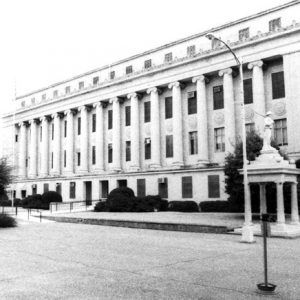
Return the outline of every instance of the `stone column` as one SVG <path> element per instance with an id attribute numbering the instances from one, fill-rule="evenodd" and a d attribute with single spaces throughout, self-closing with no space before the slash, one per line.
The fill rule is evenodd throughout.
<path id="1" fill-rule="evenodd" d="M 44 116 L 45 117 L 40 118 L 40 120 L 42 123 L 42 128 L 41 126 L 42 134 L 42 138 L 41 157 L 41 171 L 40 175 L 43 177 L 50 175 L 49 174 L 49 128 L 48 117 Z"/>
<path id="2" fill-rule="evenodd" d="M 30 146 L 30 160 L 29 177 L 34 178 L 37 176 L 37 161 L 38 157 L 37 152 L 37 124 L 35 119 L 34 119 L 30 121 L 31 127 Z"/>
<path id="3" fill-rule="evenodd" d="M 54 124 L 54 138 L 53 157 L 53 175 L 57 176 L 61 174 L 61 128 L 61 114 L 57 113 L 56 113 L 52 115 L 52 116 Z"/>
<path id="4" fill-rule="evenodd" d="M 65 169 L 67 174 L 70 175 L 74 173 L 74 121 L 73 114 L 74 114 L 73 110 L 70 109 L 64 112 L 67 117 L 67 126 L 66 149 L 66 169 Z"/>
<path id="5" fill-rule="evenodd" d="M 131 135 L 131 170 L 134 171 L 138 171 L 140 168 L 140 148 L 139 139 L 140 133 L 139 126 L 140 128 L 139 107 L 139 95 L 136 93 L 130 93 L 132 94 L 128 94 L 127 98 L 131 100 L 131 125 L 130 129 Z"/>
<path id="6" fill-rule="evenodd" d="M 284 203 L 283 190 L 283 182 L 276 182 L 277 194 L 277 224 L 280 225 L 284 225 L 285 223 Z"/>
<path id="7" fill-rule="evenodd" d="M 299 225 L 299 217 L 298 202 L 297 187 L 297 183 L 295 182 L 294 181 L 291 185 L 291 224 L 298 225 Z"/>
<path id="8" fill-rule="evenodd" d="M 248 69 L 253 69 L 252 81 L 253 99 L 254 108 L 255 112 L 256 112 L 262 115 L 265 115 L 265 95 L 264 86 L 263 71 L 262 67 L 263 65 L 263 61 L 259 60 L 255 61 L 248 64 Z M 256 126 L 261 134 L 263 134 L 264 128 L 264 119 L 260 116 L 255 115 L 255 122 Z"/>
<path id="9" fill-rule="evenodd" d="M 173 164 L 175 167 L 179 167 L 183 166 L 183 138 L 182 115 L 182 106 L 181 91 L 181 87 L 180 82 L 174 82 L 169 84 L 169 89 L 172 89 L 173 111 L 173 143 L 174 153 Z"/>
<path id="10" fill-rule="evenodd" d="M 158 88 L 154 87 L 147 90 L 147 94 L 150 94 L 151 112 L 151 161 L 150 168 L 155 169 L 162 167 L 161 166 L 160 148 L 160 118 L 159 99 L 159 95 L 161 92 Z"/>
<path id="11" fill-rule="evenodd" d="M 234 152 L 235 142 L 235 113 L 234 96 L 233 83 L 232 74 L 232 70 L 233 69 L 229 68 L 228 69 L 222 70 L 219 72 L 219 76 L 223 76 L 224 103 L 225 128 L 225 148 L 226 152 L 230 152 L 232 153 Z"/>
<path id="12" fill-rule="evenodd" d="M 260 192 L 260 214 L 264 214 L 267 213 L 266 196 L 266 185 L 265 183 L 261 183 L 259 184 Z"/>
<path id="13" fill-rule="evenodd" d="M 19 157 L 19 176 L 23 178 L 26 178 L 27 174 L 26 162 L 27 156 L 27 131 L 26 124 L 25 122 L 21 122 L 20 124 L 19 122 L 20 130 L 20 138 Z"/>
<path id="14" fill-rule="evenodd" d="M 101 173 L 104 169 L 104 135 L 103 116 L 103 106 L 101 102 L 98 102 L 93 105 L 96 109 L 96 170 Z"/>
<path id="15" fill-rule="evenodd" d="M 112 102 L 113 106 L 113 170 L 117 172 L 122 170 L 121 169 L 121 134 L 120 136 L 121 131 L 120 112 L 120 104 L 119 100 L 121 100 L 117 97 L 114 98 L 110 100 Z"/>
<path id="16" fill-rule="evenodd" d="M 82 106 L 77 109 L 81 112 L 81 127 L 80 146 L 81 157 L 80 172 L 83 173 L 87 173 L 89 169 L 89 143 L 88 124 L 88 109 L 86 106 Z"/>
<path id="17" fill-rule="evenodd" d="M 208 149 L 208 136 L 207 113 L 207 108 L 206 87 L 205 76 L 201 75 L 196 77 L 191 80 L 196 84 L 197 96 L 197 118 L 198 140 L 198 160 L 199 166 L 205 166 L 209 162 Z"/>

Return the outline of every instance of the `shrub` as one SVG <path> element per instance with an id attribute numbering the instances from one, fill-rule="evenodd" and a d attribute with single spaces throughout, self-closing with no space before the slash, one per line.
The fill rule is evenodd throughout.
<path id="1" fill-rule="evenodd" d="M 4 206 L 7 207 L 12 205 L 12 201 L 10 200 L 1 200 L 0 202 L 0 206 Z"/>
<path id="2" fill-rule="evenodd" d="M 121 194 L 129 198 L 131 198 L 135 196 L 133 190 L 127 187 L 121 187 L 114 189 L 109 193 L 108 197 L 113 196 L 116 194 Z"/>
<path id="3" fill-rule="evenodd" d="M 199 208 L 196 202 L 194 201 L 170 201 L 168 206 L 168 210 L 171 211 L 188 212 L 199 212 Z"/>
<path id="4" fill-rule="evenodd" d="M 199 204 L 200 210 L 202 212 L 228 212 L 229 210 L 229 205 L 228 201 L 204 201 Z"/>
<path id="5" fill-rule="evenodd" d="M 154 208 L 155 211 L 167 211 L 168 207 L 168 201 L 164 199 L 163 199 L 158 195 L 147 195 L 149 196 L 142 197 L 142 201 L 144 201 L 150 205 L 150 206 Z"/>
<path id="6" fill-rule="evenodd" d="M 16 220 L 12 217 L 4 213 L 1 213 L 0 216 L 0 226 L 1 228 L 16 227 L 17 225 L 17 224 Z"/>
<path id="7" fill-rule="evenodd" d="M 15 198 L 14 201 L 14 206 L 21 206 L 21 199 L 17 198 Z"/>
<path id="8" fill-rule="evenodd" d="M 104 212 L 109 210 L 107 210 L 106 201 L 101 201 L 97 203 L 94 208 L 94 211 L 99 212 Z"/>
<path id="9" fill-rule="evenodd" d="M 62 197 L 58 192 L 54 191 L 48 191 L 48 192 L 43 193 L 41 201 L 43 206 L 47 207 L 48 210 L 49 208 L 49 204 L 52 202 L 62 202 Z"/>
<path id="10" fill-rule="evenodd" d="M 23 209 L 24 208 L 42 209 L 47 209 L 49 208 L 49 204 L 48 206 L 43 203 L 42 200 L 42 195 L 38 194 L 33 195 L 29 196 L 21 201 Z"/>

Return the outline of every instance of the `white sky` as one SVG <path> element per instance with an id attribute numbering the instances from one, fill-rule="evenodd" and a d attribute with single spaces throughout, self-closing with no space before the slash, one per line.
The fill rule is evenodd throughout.
<path id="1" fill-rule="evenodd" d="M 1 2 L 0 13 L 0 36 L 1 40 L 0 55 L 0 81 L 1 113 L 12 109 L 11 102 L 14 96 L 14 83 L 16 79 L 17 95 L 46 86 L 50 84 L 99 67 L 112 62 L 173 41 L 249 15 L 290 1 L 287 0 L 211 0 L 207 1 L 195 0 L 188 0 L 184 1 L 174 0 L 73 0 L 9 0 Z"/>

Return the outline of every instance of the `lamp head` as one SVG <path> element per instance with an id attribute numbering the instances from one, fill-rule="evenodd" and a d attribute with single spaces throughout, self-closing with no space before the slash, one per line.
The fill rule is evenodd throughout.
<path id="1" fill-rule="evenodd" d="M 216 39 L 215 38 L 215 37 L 213 33 L 210 32 L 206 34 L 205 37 L 209 39 L 210 40 Z"/>

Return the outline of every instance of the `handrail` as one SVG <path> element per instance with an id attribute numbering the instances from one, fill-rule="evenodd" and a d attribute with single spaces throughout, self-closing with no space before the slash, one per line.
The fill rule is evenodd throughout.
<path id="1" fill-rule="evenodd" d="M 49 206 L 50 212 L 50 213 L 59 211 L 60 209 L 65 210 L 72 211 L 75 209 L 81 208 L 84 207 L 87 211 L 87 208 L 92 206 L 101 201 L 103 201 L 107 199 L 105 198 L 99 198 L 101 199 L 93 200 L 85 200 L 77 201 L 59 202 L 51 202 Z"/>

